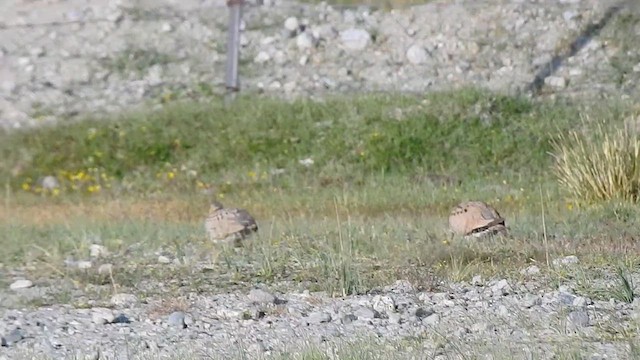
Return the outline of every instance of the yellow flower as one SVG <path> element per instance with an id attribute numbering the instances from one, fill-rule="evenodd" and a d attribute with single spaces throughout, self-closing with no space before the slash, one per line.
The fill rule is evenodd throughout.
<path id="1" fill-rule="evenodd" d="M 21 188 L 25 191 L 29 191 L 31 188 L 30 184 L 26 183 L 28 182 L 23 182 L 25 183 L 22 183 Z"/>
<path id="2" fill-rule="evenodd" d="M 101 188 L 100 185 L 92 185 L 87 188 L 87 189 L 89 193 L 99 192 Z"/>
<path id="3" fill-rule="evenodd" d="M 257 176 L 256 172 L 252 171 L 250 171 L 249 170 L 248 175 L 250 178 L 255 180 Z"/>
<path id="4" fill-rule="evenodd" d="M 167 178 L 170 180 L 174 179 L 176 175 L 173 171 L 171 171 L 167 173 Z"/>
<path id="5" fill-rule="evenodd" d="M 60 193 L 60 189 L 58 188 L 54 188 L 52 191 L 52 195 L 54 196 L 58 196 Z"/>

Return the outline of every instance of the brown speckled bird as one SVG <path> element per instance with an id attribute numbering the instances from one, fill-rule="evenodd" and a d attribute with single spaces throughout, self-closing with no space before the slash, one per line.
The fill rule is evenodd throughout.
<path id="1" fill-rule="evenodd" d="M 225 208 L 219 201 L 213 201 L 210 207 L 209 212 L 204 224 L 209 240 L 215 243 L 232 243 L 237 246 L 241 244 L 241 241 L 251 234 L 258 231 L 258 226 L 254 218 L 244 209 L 232 208 Z"/>
<path id="2" fill-rule="evenodd" d="M 467 201 L 459 204 L 452 209 L 449 218 L 450 229 L 456 234 L 466 237 L 474 237 L 478 238 L 488 235 L 507 235 L 507 229 L 505 224 L 505 220 L 492 206 L 480 201 Z"/>

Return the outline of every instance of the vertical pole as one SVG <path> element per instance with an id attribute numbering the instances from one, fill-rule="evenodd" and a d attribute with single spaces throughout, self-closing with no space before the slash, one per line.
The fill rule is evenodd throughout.
<path id="1" fill-rule="evenodd" d="M 238 70 L 240 39 L 240 24 L 242 16 L 242 10 L 243 0 L 227 0 L 227 5 L 229 8 L 229 16 L 230 14 L 228 29 L 227 52 L 226 75 L 225 83 L 226 87 L 226 92 L 225 101 L 228 105 L 235 97 L 236 93 L 240 90 L 240 86 Z"/>

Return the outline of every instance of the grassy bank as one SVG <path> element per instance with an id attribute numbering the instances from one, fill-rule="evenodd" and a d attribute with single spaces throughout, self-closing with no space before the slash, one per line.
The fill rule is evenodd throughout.
<path id="1" fill-rule="evenodd" d="M 134 286 L 143 278 L 163 279 L 164 288 L 149 284 L 148 294 L 174 292 L 187 285 L 178 279 L 190 278 L 190 289 L 214 292 L 261 282 L 288 287 L 325 290 L 337 295 L 362 292 L 398 279 L 409 279 L 426 289 L 437 285 L 440 279 L 465 280 L 478 273 L 488 276 L 520 276 L 519 269 L 534 263 L 545 267 L 548 259 L 576 253 L 588 266 L 634 265 L 638 252 L 632 238 L 639 211 L 629 202 L 603 201 L 582 207 L 561 188 L 553 172 L 553 140 L 570 130 L 588 130 L 592 125 L 580 117 L 586 113 L 617 125 L 628 115 L 620 104 L 606 104 L 597 109 L 564 103 L 538 102 L 472 90 L 422 96 L 372 95 L 315 102 L 301 100 L 294 103 L 243 97 L 228 109 L 216 100 L 206 104 L 175 104 L 162 111 L 129 113 L 107 121 L 91 119 L 74 124 L 0 136 L 0 177 L 7 179 L 0 213 L 4 267 L 22 267 L 30 277 L 48 281 L 73 280 L 75 286 L 89 287 L 99 295 Z M 211 249 L 205 242 L 202 221 L 209 201 L 216 197 L 228 205 L 248 208 L 260 222 L 260 233 L 244 249 L 225 253 L 218 265 L 202 270 Z M 498 207 L 512 231 L 513 239 L 471 244 L 452 239 L 447 232 L 447 215 L 453 204 L 466 199 L 485 200 Z M 113 263 L 113 273 L 108 276 L 65 266 L 64 259 L 87 259 L 91 243 L 106 245 L 112 255 L 101 261 Z M 47 175 L 55 176 L 61 186 L 55 190 L 44 189 L 38 181 Z M 158 264 L 159 254 L 175 260 L 174 265 Z"/>

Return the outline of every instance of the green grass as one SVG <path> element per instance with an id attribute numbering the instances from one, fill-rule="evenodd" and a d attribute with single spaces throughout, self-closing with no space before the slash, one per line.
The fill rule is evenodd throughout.
<path id="1" fill-rule="evenodd" d="M 125 113 L 113 119 L 91 119 L 61 126 L 0 135 L 0 178 L 6 180 L 0 211 L 0 234 L 5 268 L 23 268 L 29 276 L 54 286 L 61 280 L 81 288 L 96 298 L 105 299 L 114 291 L 132 289 L 144 278 L 155 278 L 164 285 L 135 289 L 145 296 L 175 294 L 188 285 L 194 291 L 212 293 L 264 283 L 277 288 L 320 290 L 336 295 L 359 293 L 406 278 L 422 289 L 435 289 L 441 279 L 468 280 L 478 273 L 486 277 L 521 277 L 519 269 L 565 255 L 577 254 L 583 263 L 610 270 L 621 259 L 632 265 L 639 258 L 632 231 L 638 227 L 639 211 L 633 204 L 604 202 L 581 208 L 567 197 L 552 174 L 552 144 L 558 133 L 592 124 L 578 121 L 583 113 L 621 123 L 627 113 L 622 104 L 607 104 L 594 109 L 577 104 L 534 101 L 470 89 L 422 96 L 365 95 L 314 102 L 305 99 L 291 102 L 244 96 L 228 108 L 215 98 L 209 104 L 175 103 L 160 111 Z M 227 205 L 246 208 L 257 217 L 261 231 L 243 248 L 225 253 L 213 268 L 207 262 L 211 248 L 205 240 L 202 222 L 211 198 L 218 197 Z M 513 238 L 476 243 L 452 239 L 447 231 L 447 215 L 453 204 L 466 199 L 488 200 L 505 216 Z M 101 243 L 111 251 L 111 257 L 99 261 L 113 263 L 113 277 L 95 272 L 99 264 L 86 272 L 64 266 L 65 258 L 87 259 L 90 244 Z M 55 192 L 40 188 L 37 180 L 46 175 L 56 176 L 62 187 Z M 159 253 L 178 259 L 175 265 L 158 264 Z M 542 269 L 556 280 L 571 274 Z M 313 165 L 303 166 L 299 160 L 313 158 Z M 546 210 L 543 228 L 541 205 Z M 55 295 L 44 303 L 58 301 Z"/>
<path id="2" fill-rule="evenodd" d="M 96 120 L 4 136 L 0 149 L 4 161 L 0 166 L 0 175 L 8 177 L 13 166 L 22 165 L 24 172 L 10 181 L 13 190 L 44 175 L 53 175 L 66 184 L 65 190 L 71 190 L 72 184 L 83 191 L 91 184 L 109 185 L 111 178 L 121 184 L 119 191 L 166 191 L 167 186 L 188 189 L 199 182 L 215 184 L 220 192 L 233 191 L 239 182 L 242 188 L 266 185 L 290 186 L 302 182 L 310 185 L 337 184 L 349 182 L 362 183 L 372 176 L 383 177 L 416 174 L 442 174 L 476 179 L 489 176 L 538 176 L 548 170 L 551 134 L 568 129 L 577 117 L 576 109 L 559 105 L 535 105 L 527 100 L 468 90 L 460 92 L 417 97 L 383 95 L 336 99 L 320 103 L 302 100 L 291 103 L 243 97 L 229 109 L 216 100 L 208 104 L 177 104 L 163 111 L 127 114 L 108 122 Z M 315 162 L 306 169 L 298 162 L 309 157 Z M 400 120 L 393 116 L 396 108 L 405 110 Z M 272 175 L 278 169 L 284 169 L 283 176 Z"/>

